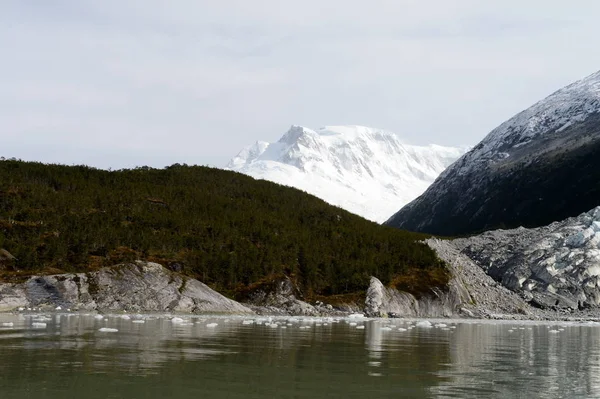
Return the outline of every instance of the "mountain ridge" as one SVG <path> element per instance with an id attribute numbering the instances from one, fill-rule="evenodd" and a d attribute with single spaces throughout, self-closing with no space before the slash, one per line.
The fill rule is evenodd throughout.
<path id="1" fill-rule="evenodd" d="M 258 178 L 296 187 L 335 205 L 374 221 L 383 222 L 396 210 L 398 201 L 407 203 L 426 189 L 442 171 L 466 151 L 466 147 L 458 148 L 435 145 L 421 146 L 408 145 L 392 132 L 358 125 L 336 126 L 326 126 L 316 130 L 297 125 L 293 125 L 276 143 L 258 141 L 245 148 L 229 162 L 226 168 Z"/>
<path id="2" fill-rule="evenodd" d="M 600 193 L 599 179 L 600 129 L 600 71 L 559 90 L 503 123 L 493 130 L 477 145 L 441 174 L 425 193 L 401 209 L 385 223 L 392 226 L 417 231 L 446 235 L 470 234 L 495 228 L 536 227 L 577 215 L 596 206 Z"/>

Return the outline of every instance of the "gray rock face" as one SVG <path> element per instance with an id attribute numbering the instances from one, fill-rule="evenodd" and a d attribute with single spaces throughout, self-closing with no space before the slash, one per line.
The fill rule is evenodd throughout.
<path id="1" fill-rule="evenodd" d="M 455 247 L 453 242 L 436 239 L 428 239 L 427 244 L 436 251 L 437 255 L 448 264 L 453 277 L 450 284 L 455 286 L 455 290 L 462 293 L 456 303 L 459 309 L 459 314 L 475 317 L 492 317 L 496 318 L 508 315 L 518 315 L 532 317 L 541 315 L 517 294 L 498 283 L 466 255 L 462 253 Z"/>
<path id="2" fill-rule="evenodd" d="M 448 264 L 452 277 L 446 290 L 434 290 L 430 295 L 417 299 L 413 295 L 386 287 L 376 278 L 372 276 L 365 303 L 365 312 L 368 316 L 375 317 L 395 316 L 400 317 L 464 317 L 497 318 L 532 315 L 536 312 L 516 294 L 498 284 L 479 267 L 466 256 L 462 254 L 449 242 L 430 238 L 426 243 L 435 250 L 440 258 Z"/>
<path id="3" fill-rule="evenodd" d="M 221 295 L 199 281 L 185 277 L 169 271 L 157 263 L 139 262 L 101 269 L 97 272 L 33 277 L 22 284 L 0 284 L 0 311 L 12 310 L 18 307 L 60 307 L 84 310 L 119 311 L 159 311 L 201 313 L 234 313 L 245 314 L 254 313 L 250 309 Z"/>
<path id="4" fill-rule="evenodd" d="M 532 229 L 499 230 L 468 238 L 453 240 L 452 245 L 471 258 L 489 275 L 506 287 L 520 294 L 534 305 L 543 308 L 566 308 L 570 309 L 595 308 L 600 307 L 600 207 L 577 217 L 554 223 L 548 226 Z"/>

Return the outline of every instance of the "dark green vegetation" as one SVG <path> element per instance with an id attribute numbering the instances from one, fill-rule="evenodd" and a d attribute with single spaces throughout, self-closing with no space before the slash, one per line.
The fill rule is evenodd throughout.
<path id="1" fill-rule="evenodd" d="M 378 225 L 351 214 L 298 190 L 251 178 L 237 173 L 204 167 L 174 165 L 164 169 L 140 168 L 131 170 L 107 171 L 81 166 L 64 166 L 8 160 L 0 162 L 0 245 L 18 259 L 4 263 L 4 278 L 23 274 L 86 271 L 121 262 L 139 259 L 154 261 L 202 281 L 222 292 L 232 295 L 271 276 L 283 273 L 295 279 L 308 297 L 320 295 L 339 295 L 365 290 L 370 276 L 375 275 L 385 283 L 406 274 L 432 274 L 438 277 L 444 266 L 431 249 L 418 241 L 425 236 Z M 421 293 L 431 287 L 415 286 L 413 291 Z M 443 286 L 447 281 L 432 279 L 438 283 Z"/>
<path id="2" fill-rule="evenodd" d="M 470 174 L 449 173 L 443 181 L 438 181 L 431 187 L 443 188 L 443 196 L 435 199 L 429 190 L 420 198 L 401 210 L 387 224 L 406 229 L 448 236 L 467 235 L 500 228 L 537 227 L 578 215 L 600 205 L 600 114 L 594 114 L 584 121 L 561 131 L 546 133 L 542 139 L 529 146 L 523 146 L 513 151 L 507 160 Z"/>

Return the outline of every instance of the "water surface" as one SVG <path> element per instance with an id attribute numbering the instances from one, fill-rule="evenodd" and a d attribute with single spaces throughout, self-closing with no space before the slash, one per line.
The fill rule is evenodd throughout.
<path id="1" fill-rule="evenodd" d="M 72 314 L 0 314 L 0 398 L 186 398 L 195 397 L 220 398 L 354 398 L 521 397 L 553 398 L 600 397 L 600 324 L 574 323 L 551 324 L 434 320 L 430 323 L 416 320 L 369 320 L 353 319 L 194 317 L 159 315 L 116 315 L 100 316 Z"/>

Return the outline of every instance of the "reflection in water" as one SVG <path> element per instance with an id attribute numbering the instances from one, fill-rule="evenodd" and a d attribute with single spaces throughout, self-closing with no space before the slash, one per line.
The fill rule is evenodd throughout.
<path id="1" fill-rule="evenodd" d="M 104 316 L 69 314 L 47 315 L 0 315 L 0 385 L 2 398 L 52 398 L 75 397 L 84 391 L 87 398 L 125 397 L 164 398 L 185 398 L 193 396 L 240 398 L 281 397 L 299 398 L 340 397 L 595 397 L 600 396 L 600 326 L 596 324 L 546 324 L 495 322 L 391 320 L 290 318 L 178 317 L 163 315 L 120 315 Z"/>
<path id="2" fill-rule="evenodd" d="M 568 323 L 557 325 L 526 323 L 516 325 L 504 323 L 492 324 L 474 324 L 459 324 L 456 334 L 450 342 L 452 358 L 451 366 L 443 375 L 452 376 L 450 383 L 441 385 L 433 391 L 437 393 L 454 394 L 459 398 L 474 388 L 506 397 L 520 397 L 527 391 L 537 398 L 576 397 L 596 397 L 600 396 L 599 365 L 599 348 L 600 328 L 597 324 L 583 323 L 585 324 Z"/>

